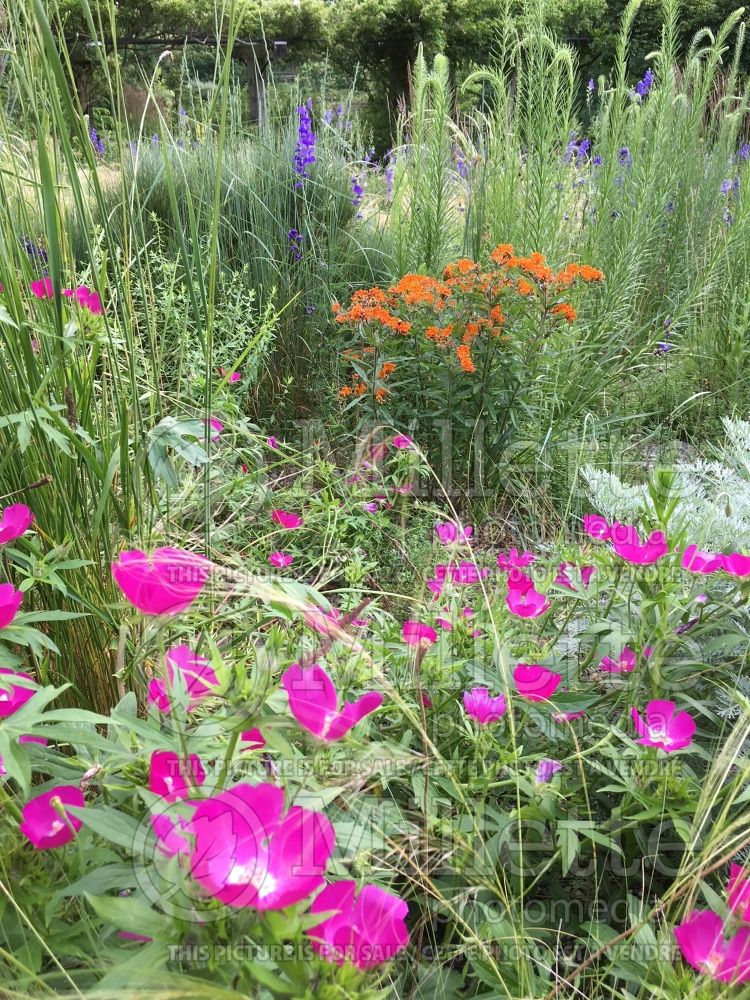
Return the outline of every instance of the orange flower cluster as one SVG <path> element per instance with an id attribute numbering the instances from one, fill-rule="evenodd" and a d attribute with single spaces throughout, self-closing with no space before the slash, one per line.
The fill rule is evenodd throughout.
<path id="1" fill-rule="evenodd" d="M 560 315 L 569 323 L 573 323 L 576 318 L 576 312 L 573 306 L 568 303 L 561 302 L 552 307 L 550 311 L 553 314 Z"/>
<path id="2" fill-rule="evenodd" d="M 462 369 L 468 373 L 472 373 L 476 371 L 476 368 L 472 360 L 469 345 L 465 344 L 461 344 L 456 349 L 456 353 Z"/>
<path id="3" fill-rule="evenodd" d="M 439 312 L 444 308 L 446 301 L 451 296 L 451 287 L 428 276 L 416 274 L 407 274 L 389 290 L 389 294 L 399 297 L 408 307 L 428 306 Z"/>
<path id="4" fill-rule="evenodd" d="M 342 311 L 339 303 L 334 303 L 333 310 L 337 323 L 342 324 L 351 323 L 355 324 L 376 323 L 400 333 L 407 334 L 411 328 L 411 323 L 400 319 L 389 311 L 395 304 L 394 300 L 390 297 L 380 288 L 375 287 L 368 289 L 355 291 L 352 297 L 350 306 L 348 310 Z"/>
<path id="5" fill-rule="evenodd" d="M 512 244 L 500 244 L 492 250 L 486 267 L 468 258 L 461 258 L 445 267 L 441 280 L 420 274 L 407 274 L 388 289 L 375 287 L 354 292 L 346 312 L 337 304 L 333 307 L 337 323 L 361 327 L 372 324 L 372 332 L 420 333 L 423 342 L 415 341 L 416 351 L 431 363 L 447 353 L 455 357 L 462 371 L 470 374 L 476 372 L 476 351 L 489 349 L 490 337 L 500 346 L 511 342 L 508 332 L 517 314 L 534 320 L 534 312 L 572 324 L 576 319 L 576 310 L 558 294 L 578 281 L 598 283 L 604 280 L 603 271 L 589 265 L 570 263 L 555 271 L 540 252 L 517 255 Z M 396 363 L 389 361 L 373 368 L 370 388 L 358 374 L 338 392 L 342 399 L 364 395 L 370 389 L 378 403 L 383 403 L 390 394 L 383 384 L 396 369 Z M 379 341 L 378 347 L 362 346 L 359 354 L 349 354 L 349 359 L 363 361 L 383 348 Z"/>

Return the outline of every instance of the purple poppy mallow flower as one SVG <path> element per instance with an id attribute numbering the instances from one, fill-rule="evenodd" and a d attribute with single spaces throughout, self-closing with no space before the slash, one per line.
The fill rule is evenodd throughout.
<path id="1" fill-rule="evenodd" d="M 538 785 L 550 783 L 554 774 L 562 770 L 563 766 L 561 762 L 553 759 L 541 759 L 538 764 L 535 771 L 535 783 Z"/>

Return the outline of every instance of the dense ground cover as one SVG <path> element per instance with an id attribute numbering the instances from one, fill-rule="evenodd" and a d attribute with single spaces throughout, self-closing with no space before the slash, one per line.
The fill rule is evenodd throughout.
<path id="1" fill-rule="evenodd" d="M 70 95 L 68 56 L 40 2 L 10 18 L 0 120 L 0 481 L 2 485 L 0 623 L 0 994 L 11 996 L 350 997 L 489 998 L 745 996 L 750 981 L 748 590 L 750 575 L 750 426 L 747 417 L 748 88 L 740 73 L 745 27 L 734 13 L 719 32 L 679 41 L 677 8 L 667 3 L 661 47 L 640 79 L 628 75 L 628 42 L 638 4 L 628 7 L 612 72 L 587 82 L 534 5 L 500 32 L 495 62 L 468 78 L 457 114 L 448 60 L 419 58 L 391 150 L 378 160 L 348 97 L 303 93 L 255 129 L 244 126 L 228 58 L 220 52 L 209 100 L 192 88 L 153 133 L 122 115 L 118 62 L 98 53 L 112 104 L 111 128 L 93 130 Z"/>

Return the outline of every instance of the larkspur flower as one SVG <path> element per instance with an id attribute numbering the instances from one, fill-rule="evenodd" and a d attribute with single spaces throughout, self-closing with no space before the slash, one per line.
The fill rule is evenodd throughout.
<path id="1" fill-rule="evenodd" d="M 203 588 L 211 572 L 211 563 L 203 556 L 183 550 L 169 547 L 157 548 L 150 556 L 140 550 L 123 551 L 112 565 L 113 577 L 126 598 L 137 610 L 149 615 L 175 615 L 187 609 L 193 602 Z"/>
<path id="2" fill-rule="evenodd" d="M 385 168 L 386 192 L 386 202 L 390 205 L 393 199 L 393 192 L 395 172 L 395 168 L 391 163 Z"/>
<path id="3" fill-rule="evenodd" d="M 96 129 L 92 127 L 89 131 L 89 137 L 93 148 L 96 154 L 100 156 L 103 156 L 105 152 L 105 145 L 102 137 L 98 134 Z"/>
<path id="4" fill-rule="evenodd" d="M 22 809 L 19 830 L 31 843 L 36 850 L 52 849 L 69 843 L 83 824 L 81 820 L 68 812 L 66 806 L 83 808 L 85 804 L 83 793 L 77 786 L 64 785 L 54 787 L 27 802 Z"/>
<path id="5" fill-rule="evenodd" d="M 316 664 L 310 667 L 293 664 L 282 676 L 281 683 L 288 695 L 290 711 L 300 726 L 320 739 L 329 742 L 339 740 L 364 718 L 383 704 L 383 694 L 375 691 L 368 692 L 353 702 L 346 702 L 340 709 L 338 693 L 330 677 L 322 667 Z"/>
<path id="6" fill-rule="evenodd" d="M 285 789 L 268 783 L 254 784 L 238 782 L 229 789 L 200 801 L 190 823 L 194 844 L 189 861 L 192 876 L 210 896 L 233 908 L 251 907 L 260 911 L 285 909 L 309 897 L 324 885 L 324 874 L 335 843 L 334 829 L 324 814 L 295 806 L 285 811 Z"/>
<path id="7" fill-rule="evenodd" d="M 544 758 L 539 761 L 535 771 L 535 782 L 537 785 L 550 783 L 554 774 L 562 770 L 563 766 L 561 762 L 553 759 L 548 759 Z"/>
<path id="8" fill-rule="evenodd" d="M 594 92 L 595 88 L 595 82 L 593 78 L 589 78 L 587 85 L 587 92 L 590 94 Z"/>
<path id="9" fill-rule="evenodd" d="M 547 700 L 554 694 L 562 680 L 561 675 L 536 664 L 527 664 L 519 663 L 514 670 L 514 679 L 519 695 L 532 702 L 539 702 Z"/>
<path id="10" fill-rule="evenodd" d="M 390 960 L 409 943 L 409 934 L 405 922 L 408 910 L 406 903 L 394 894 L 374 885 L 364 885 L 357 894 L 355 881 L 345 880 L 326 886 L 316 897 L 310 907 L 310 913 L 331 913 L 326 919 L 306 930 L 314 950 L 327 960 L 341 965 L 347 961 L 362 972 Z"/>
<path id="11" fill-rule="evenodd" d="M 642 98 L 648 95 L 649 92 L 654 81 L 654 72 L 649 68 L 642 79 L 636 84 L 636 93 Z"/>
<path id="12" fill-rule="evenodd" d="M 302 189 L 305 179 L 310 179 L 309 167 L 316 162 L 316 147 L 317 137 L 312 128 L 312 101 L 309 100 L 297 108 L 297 112 L 299 120 L 297 141 L 294 152 L 293 163 L 294 173 L 298 176 L 294 186 Z"/>
<path id="13" fill-rule="evenodd" d="M 736 160 L 748 161 L 750 158 L 750 143 L 745 142 L 740 146 L 736 155 Z"/>
<path id="14" fill-rule="evenodd" d="M 491 696 L 487 687 L 475 687 L 463 694 L 463 702 L 466 713 L 473 718 L 481 725 L 486 725 L 499 721 L 507 710 L 505 695 Z"/>
<path id="15" fill-rule="evenodd" d="M 294 530 L 302 527 L 304 523 L 303 517 L 295 513 L 279 509 L 275 509 L 271 513 L 272 520 L 281 527 L 288 530 Z"/>
<path id="16" fill-rule="evenodd" d="M 721 182 L 720 188 L 720 193 L 723 195 L 727 195 L 732 189 L 732 179 L 726 179 Z"/>
<path id="17" fill-rule="evenodd" d="M 21 244 L 25 252 L 33 261 L 37 261 L 42 265 L 48 264 L 48 253 L 44 248 L 27 236 L 21 238 Z"/>
<path id="18" fill-rule="evenodd" d="M 352 203 L 356 208 L 362 203 L 364 196 L 364 189 L 358 176 L 353 177 L 351 182 L 352 188 Z"/>
<path id="19" fill-rule="evenodd" d="M 675 701 L 655 699 L 648 703 L 645 710 L 645 723 L 635 706 L 631 710 L 631 716 L 637 732 L 641 738 L 635 742 L 639 744 L 663 749 L 668 753 L 690 746 L 697 724 L 687 711 L 682 710 L 677 713 Z"/>
<path id="20" fill-rule="evenodd" d="M 593 166 L 598 167 L 602 165 L 603 161 L 602 156 L 598 154 L 593 157 L 591 162 Z"/>

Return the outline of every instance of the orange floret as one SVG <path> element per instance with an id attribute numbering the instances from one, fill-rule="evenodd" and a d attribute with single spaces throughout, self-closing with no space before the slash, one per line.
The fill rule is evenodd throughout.
<path id="1" fill-rule="evenodd" d="M 513 257 L 514 249 L 511 244 L 499 244 L 490 254 L 490 259 L 497 264 L 504 265 Z"/>
<path id="2" fill-rule="evenodd" d="M 350 397 L 352 394 L 352 389 L 350 385 L 345 385 L 339 389 L 338 394 L 340 398 L 344 399 Z"/>
<path id="3" fill-rule="evenodd" d="M 425 337 L 438 343 L 443 343 L 451 338 L 454 328 L 452 323 L 446 327 L 430 326 L 425 330 Z"/>
<path id="4" fill-rule="evenodd" d="M 377 403 L 382 404 L 388 394 L 388 390 L 382 387 L 381 387 L 376 390 L 375 394 L 375 398 Z"/>
<path id="5" fill-rule="evenodd" d="M 469 345 L 463 344 L 456 347 L 456 353 L 462 369 L 466 372 L 471 373 L 475 372 L 476 369 L 471 357 Z"/>
<path id="6" fill-rule="evenodd" d="M 563 302 L 554 306 L 550 311 L 553 314 L 560 315 L 569 323 L 575 322 L 576 316 L 576 312 L 571 304 Z"/>
<path id="7" fill-rule="evenodd" d="M 386 380 L 396 369 L 396 365 L 392 362 L 385 362 L 382 366 L 378 375 L 381 380 Z"/>
<path id="8" fill-rule="evenodd" d="M 443 301 L 450 293 L 450 288 L 445 284 L 425 275 L 413 274 L 407 274 L 398 281 L 388 292 L 399 297 L 409 306 L 428 305 L 437 309 L 442 308 Z"/>

